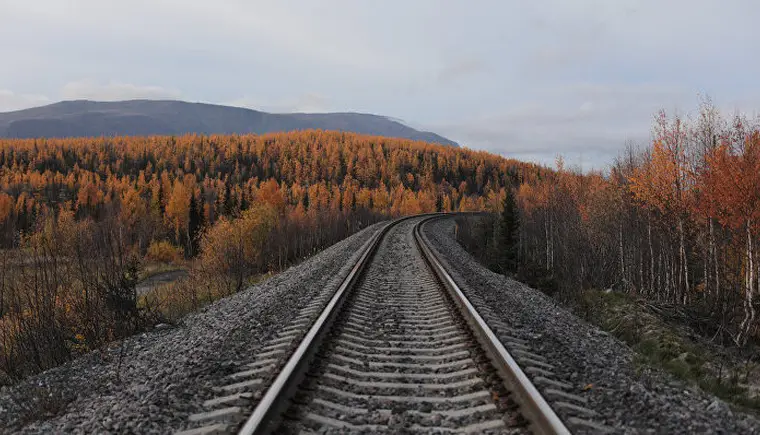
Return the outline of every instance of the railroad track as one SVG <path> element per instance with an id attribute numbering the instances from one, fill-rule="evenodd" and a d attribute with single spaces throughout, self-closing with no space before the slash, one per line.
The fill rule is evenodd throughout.
<path id="1" fill-rule="evenodd" d="M 444 269 L 420 232 L 420 226 L 435 215 L 397 220 L 387 226 L 366 244 L 357 263 L 335 292 L 323 294 L 295 315 L 292 324 L 279 332 L 245 369 L 230 376 L 230 383 L 219 388 L 219 397 L 205 402 L 206 411 L 189 417 L 195 427 L 182 432 L 186 435 L 233 432 L 244 434 L 276 433 L 570 433 L 481 316 Z"/>

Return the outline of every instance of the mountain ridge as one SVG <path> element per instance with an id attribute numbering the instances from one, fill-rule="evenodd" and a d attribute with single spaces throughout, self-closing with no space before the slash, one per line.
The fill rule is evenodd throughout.
<path id="1" fill-rule="evenodd" d="M 432 132 L 417 130 L 387 116 L 352 112 L 314 113 L 272 113 L 239 107 L 175 100 L 149 100 L 139 99 L 109 102 L 86 100 L 69 100 L 27 109 L 0 113 L 0 138 L 68 137 L 124 135 L 176 135 L 188 133 L 209 134 L 240 134 L 253 133 L 260 134 L 273 132 L 312 129 L 335 130 L 424 141 L 459 147 L 456 142 Z"/>

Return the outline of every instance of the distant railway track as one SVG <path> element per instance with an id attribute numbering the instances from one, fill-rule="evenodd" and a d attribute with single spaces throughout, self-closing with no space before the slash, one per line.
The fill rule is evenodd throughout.
<path id="1" fill-rule="evenodd" d="M 439 215 L 427 215 L 397 220 L 383 228 L 366 244 L 358 262 L 335 292 L 321 296 L 293 316 L 292 324 L 279 332 L 245 369 L 230 376 L 228 385 L 218 387 L 219 397 L 205 402 L 206 412 L 191 415 L 190 419 L 196 427 L 182 432 L 186 434 L 224 433 L 238 431 L 242 434 L 331 432 L 444 433 L 478 432 L 499 433 L 570 433 L 565 426 L 443 266 L 421 232 L 421 226 Z"/>

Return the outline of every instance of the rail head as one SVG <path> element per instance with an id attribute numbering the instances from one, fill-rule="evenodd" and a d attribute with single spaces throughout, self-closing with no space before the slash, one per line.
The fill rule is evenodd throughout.
<path id="1" fill-rule="evenodd" d="M 570 434 L 570 432 L 548 403 L 532 383 L 514 359 L 453 279 L 445 269 L 422 232 L 422 227 L 429 222 L 443 216 L 432 216 L 417 223 L 414 228 L 414 236 L 420 250 L 433 271 L 443 285 L 471 328 L 476 338 L 486 350 L 494 366 L 498 370 L 507 389 L 516 395 L 517 401 L 534 431 L 541 434 Z"/>

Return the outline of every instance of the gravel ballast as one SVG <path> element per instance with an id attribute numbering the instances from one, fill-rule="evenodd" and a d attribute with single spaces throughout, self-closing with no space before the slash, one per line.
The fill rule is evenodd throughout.
<path id="1" fill-rule="evenodd" d="M 215 397 L 214 387 L 224 382 L 224 378 L 250 362 L 258 349 L 291 321 L 292 315 L 320 293 L 338 285 L 358 258 L 363 246 L 385 223 L 378 223 L 330 247 L 304 262 L 242 292 L 216 302 L 193 314 L 187 315 L 177 327 L 161 328 L 123 340 L 106 350 L 95 351 L 73 361 L 29 378 L 13 386 L 0 389 L 0 433 L 89 433 L 114 432 L 169 433 L 186 426 L 188 416 L 202 410 L 202 401 Z"/>
<path id="2" fill-rule="evenodd" d="M 454 221 L 449 218 L 428 223 L 423 229 L 453 278 L 466 294 L 478 295 L 499 318 L 530 344 L 532 351 L 547 358 L 557 368 L 555 372 L 560 381 L 576 386 L 576 393 L 588 399 L 588 406 L 599 414 L 593 419 L 611 428 L 616 433 L 760 433 L 760 422 L 755 417 L 732 410 L 723 401 L 696 388 L 687 385 L 660 370 L 637 367 L 634 363 L 634 352 L 617 339 L 580 319 L 542 293 L 510 278 L 492 272 L 478 263 L 454 240 Z"/>

